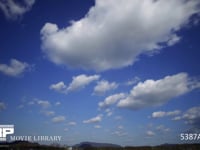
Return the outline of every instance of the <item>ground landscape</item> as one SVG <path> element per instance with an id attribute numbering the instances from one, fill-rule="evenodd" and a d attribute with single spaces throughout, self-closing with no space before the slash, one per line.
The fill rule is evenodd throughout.
<path id="1" fill-rule="evenodd" d="M 72 147 L 66 146 L 60 146 L 59 144 L 45 145 L 41 145 L 37 143 L 23 142 L 17 141 L 19 142 L 6 143 L 5 142 L 3 146 L 0 144 L 1 149 L 4 150 L 19 150 L 17 149 L 24 150 L 30 150 L 28 149 L 35 150 L 199 150 L 200 146 L 200 144 L 167 144 L 156 146 L 140 146 L 136 147 L 132 146 L 126 146 L 122 147 L 119 145 L 101 143 L 83 142 Z M 7 144 L 7 146 L 4 145 Z"/>

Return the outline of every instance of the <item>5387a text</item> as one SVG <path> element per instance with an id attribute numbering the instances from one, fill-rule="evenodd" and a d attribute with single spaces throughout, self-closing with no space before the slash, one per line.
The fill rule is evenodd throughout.
<path id="1" fill-rule="evenodd" d="M 180 140 L 183 141 L 195 141 L 200 140 L 200 133 L 181 133 L 180 136 Z"/>

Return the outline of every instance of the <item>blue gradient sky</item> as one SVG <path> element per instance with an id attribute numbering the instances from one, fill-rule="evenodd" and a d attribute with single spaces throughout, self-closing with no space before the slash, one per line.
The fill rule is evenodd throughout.
<path id="1" fill-rule="evenodd" d="M 187 1 L 181 0 L 140 1 L 134 0 L 123 1 L 89 0 L 84 1 L 80 0 L 52 0 L 44 1 L 34 0 L 29 3 L 25 1 L 17 1 L 11 0 L 12 3 L 0 1 L 0 101 L 0 124 L 15 124 L 15 135 L 58 135 L 63 136 L 61 144 L 71 145 L 84 141 L 105 142 L 126 145 L 156 145 L 166 143 L 180 143 L 180 133 L 187 132 L 200 133 L 200 106 L 199 102 L 200 72 L 199 62 L 200 52 L 199 36 L 200 32 L 199 18 L 200 10 L 198 0 Z M 18 7 L 16 11 L 13 6 Z"/>

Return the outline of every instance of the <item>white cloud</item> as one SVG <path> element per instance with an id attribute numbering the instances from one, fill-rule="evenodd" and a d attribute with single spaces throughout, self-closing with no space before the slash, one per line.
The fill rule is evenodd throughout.
<path id="1" fill-rule="evenodd" d="M 62 80 L 61 82 L 59 82 L 55 84 L 50 85 L 49 89 L 50 87 L 50 89 L 58 92 L 65 93 L 66 91 L 66 87 L 67 87 Z"/>
<path id="2" fill-rule="evenodd" d="M 16 19 L 22 16 L 23 16 L 23 14 L 29 11 L 35 2 L 35 0 L 24 0 L 20 1 L 24 4 L 19 4 L 21 3 L 17 2 L 17 0 L 7 0 L 5 1 L 0 1 L 0 10 L 2 10 L 7 19 Z"/>
<path id="3" fill-rule="evenodd" d="M 156 112 L 153 112 L 152 114 L 152 118 L 160 118 L 165 116 L 166 114 L 166 112 L 160 111 Z"/>
<path id="4" fill-rule="evenodd" d="M 121 125 L 116 128 L 120 129 L 124 129 L 125 128 Z"/>
<path id="5" fill-rule="evenodd" d="M 114 114 L 113 113 L 111 110 L 111 109 L 107 108 L 105 111 L 108 117 L 109 117 Z"/>
<path id="6" fill-rule="evenodd" d="M 120 137 L 122 136 L 126 136 L 128 134 L 125 132 L 120 131 L 116 131 L 111 134 L 116 135 Z"/>
<path id="7" fill-rule="evenodd" d="M 172 111 L 166 112 L 166 115 L 169 116 L 179 115 L 181 112 L 180 110 L 174 110 L 176 111 Z"/>
<path id="8" fill-rule="evenodd" d="M 48 101 L 43 100 L 39 100 L 38 99 L 37 104 L 43 108 L 47 108 L 51 106 L 50 102 Z"/>
<path id="9" fill-rule="evenodd" d="M 99 115 L 95 117 L 87 120 L 84 120 L 83 123 L 97 123 L 102 121 L 102 117 L 104 116 L 101 115 Z"/>
<path id="10" fill-rule="evenodd" d="M 146 132 L 146 135 L 149 136 L 154 136 L 156 134 L 152 131 L 150 130 Z"/>
<path id="11" fill-rule="evenodd" d="M 102 127 L 100 125 L 96 125 L 95 124 L 94 128 L 98 129 Z"/>
<path id="12" fill-rule="evenodd" d="M 52 117 L 52 122 L 57 123 L 65 121 L 65 117 L 63 116 L 58 116 L 53 118 Z"/>
<path id="13" fill-rule="evenodd" d="M 52 23 L 46 23 L 41 30 L 42 47 L 43 51 L 51 61 L 57 64 L 63 64 L 75 68 L 91 69 L 101 71 L 115 68 L 119 68 L 131 65 L 137 60 L 139 55 L 144 54 L 153 54 L 165 46 L 171 46 L 180 40 L 180 38 L 177 34 L 178 31 L 189 23 L 191 16 L 200 12 L 200 8 L 198 6 L 200 2 L 199 0 L 192 0 L 188 1 L 184 0 L 138 0 L 115 0 L 95 0 L 95 6 L 91 7 L 88 13 L 82 19 L 75 21 L 71 21 L 71 25 L 60 30 L 57 25 Z M 160 43 L 164 43 L 161 47 Z"/>
<path id="14" fill-rule="evenodd" d="M 7 109 L 6 108 L 6 107 L 5 103 L 1 102 L 0 103 L 0 111 L 3 110 Z"/>
<path id="15" fill-rule="evenodd" d="M 20 62 L 20 61 L 15 59 L 11 59 L 10 62 L 10 64 L 9 65 L 5 64 L 0 64 L 0 72 L 4 73 L 4 74 L 9 76 L 16 77 L 22 75 L 26 70 L 30 69 L 30 65 L 28 63 L 24 62 Z"/>
<path id="16" fill-rule="evenodd" d="M 134 77 L 134 78 L 126 82 L 125 84 L 129 86 L 137 83 L 141 80 L 140 79 L 139 77 Z"/>
<path id="17" fill-rule="evenodd" d="M 182 119 L 186 120 L 186 124 L 187 123 L 199 128 L 200 126 L 200 107 L 193 107 L 189 109 L 183 114 Z"/>
<path id="18" fill-rule="evenodd" d="M 58 106 L 62 104 L 60 102 L 57 102 L 56 101 L 55 106 Z"/>
<path id="19" fill-rule="evenodd" d="M 160 118 L 168 116 L 175 116 L 180 114 L 182 112 L 179 110 L 176 110 L 167 112 L 161 111 L 153 112 L 152 114 L 152 118 Z"/>
<path id="20" fill-rule="evenodd" d="M 182 117 L 181 116 L 177 116 L 171 119 L 174 121 L 177 121 L 182 119 Z"/>
<path id="21" fill-rule="evenodd" d="M 184 120 L 186 124 L 188 124 L 194 127 L 195 128 L 199 128 L 200 126 L 200 106 L 195 106 L 197 107 L 192 107 L 185 111 L 185 112 L 178 116 L 176 116 L 173 118 L 171 119 L 174 121 Z"/>
<path id="22" fill-rule="evenodd" d="M 99 104 L 98 104 L 100 108 L 104 108 L 116 103 L 116 102 L 125 97 L 125 94 L 123 93 L 118 93 L 120 94 L 116 94 L 106 97 L 106 98 L 103 102 L 99 102 Z"/>
<path id="23" fill-rule="evenodd" d="M 106 113 L 111 112 L 111 109 L 109 108 L 108 107 L 105 111 Z"/>
<path id="24" fill-rule="evenodd" d="M 72 81 L 67 88 L 67 91 L 73 91 L 83 88 L 87 85 L 94 81 L 99 79 L 101 77 L 98 75 L 94 75 L 88 76 L 84 74 L 80 74 L 82 75 L 74 76 Z"/>
<path id="25" fill-rule="evenodd" d="M 122 99 L 118 102 L 117 106 L 122 108 L 137 109 L 141 109 L 147 107 L 154 106 L 158 106 L 162 105 L 167 102 L 173 98 L 184 94 L 194 89 L 193 86 L 195 83 L 189 78 L 187 73 L 180 73 L 173 75 L 164 77 L 163 79 L 157 80 L 147 80 L 143 82 L 139 82 L 136 86 L 134 86 L 130 93 L 126 98 Z"/>
<path id="26" fill-rule="evenodd" d="M 169 132 L 170 130 L 168 127 L 167 129 L 164 125 L 160 125 L 156 127 L 156 130 L 163 132 Z"/>
<path id="27" fill-rule="evenodd" d="M 104 80 L 97 82 L 97 84 L 94 88 L 94 94 L 101 95 L 110 90 L 113 90 L 117 88 L 118 86 L 118 84 L 114 82 L 109 83 L 108 81 Z"/>
<path id="28" fill-rule="evenodd" d="M 73 76 L 72 79 L 71 83 L 70 83 L 67 87 L 63 81 L 61 81 L 57 83 L 50 85 L 49 89 L 62 93 L 67 94 L 69 92 L 78 90 L 83 88 L 88 85 L 92 82 L 97 80 L 101 77 L 98 75 L 91 75 L 79 74 L 81 75 Z"/>
<path id="29" fill-rule="evenodd" d="M 169 45 L 167 46 L 171 46 L 180 41 L 181 38 L 176 35 L 172 35 L 171 39 L 169 40 L 167 44 Z"/>
<path id="30" fill-rule="evenodd" d="M 73 126 L 77 125 L 77 123 L 72 121 L 73 122 L 69 122 L 68 125 Z"/>
<path id="31" fill-rule="evenodd" d="M 47 116 L 54 116 L 55 114 L 55 112 L 53 111 L 43 111 L 42 113 Z"/>

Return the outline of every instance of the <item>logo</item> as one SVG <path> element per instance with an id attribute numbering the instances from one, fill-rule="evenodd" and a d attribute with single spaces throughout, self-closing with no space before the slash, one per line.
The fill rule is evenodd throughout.
<path id="1" fill-rule="evenodd" d="M 14 125 L 0 125 L 0 141 L 6 141 L 6 139 L 7 135 L 12 134 L 14 134 Z"/>
<path id="2" fill-rule="evenodd" d="M 0 142 L 11 141 L 25 141 L 36 142 L 40 141 L 47 142 L 54 142 L 61 141 L 62 136 L 52 136 L 40 135 L 36 136 L 35 134 L 35 136 L 27 135 L 24 136 L 18 135 L 19 136 L 13 135 L 10 134 L 14 134 L 14 125 L 0 125 Z M 10 135 L 8 138 L 7 135 Z"/>

